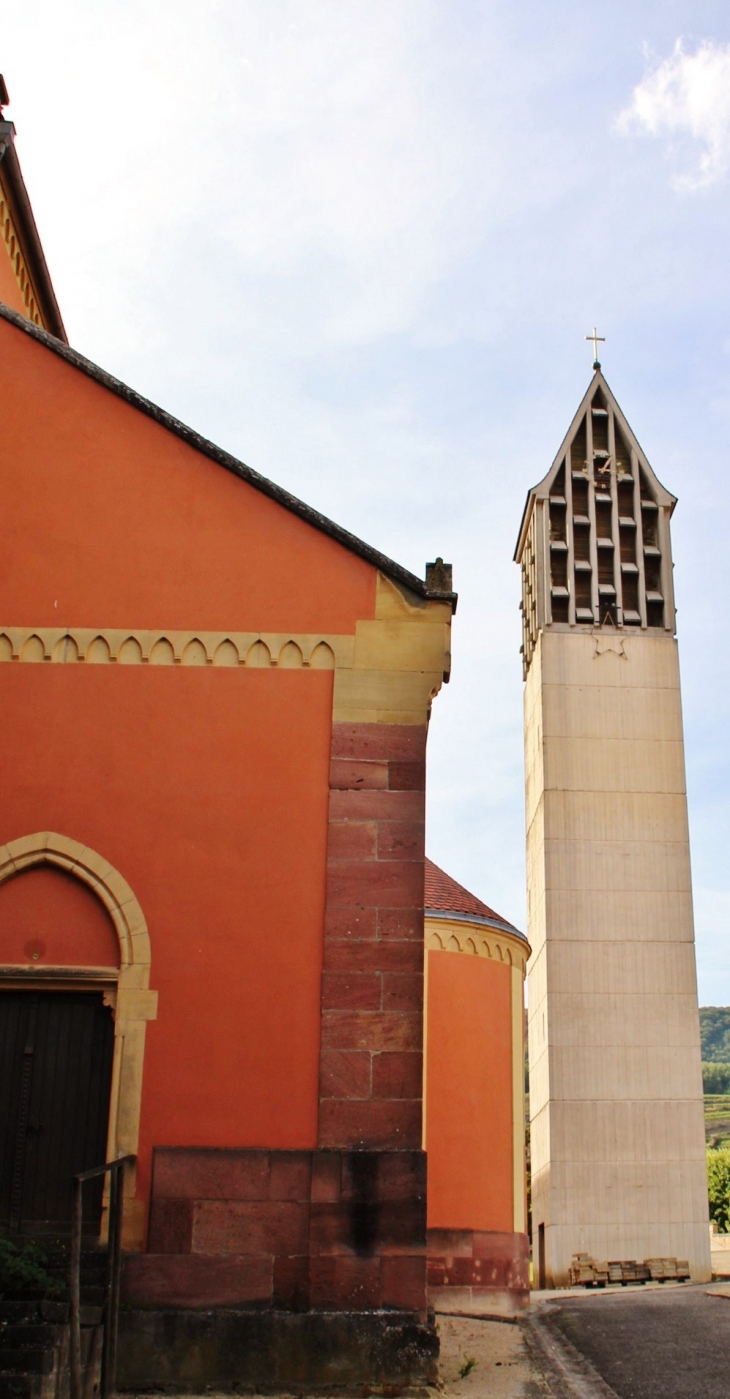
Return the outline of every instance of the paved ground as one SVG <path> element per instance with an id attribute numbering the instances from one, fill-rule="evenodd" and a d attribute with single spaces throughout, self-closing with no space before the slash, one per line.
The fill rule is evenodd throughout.
<path id="1" fill-rule="evenodd" d="M 565 1393 L 607 1395 L 600 1381 L 592 1389 L 590 1366 L 619 1399 L 730 1399 L 730 1298 L 727 1287 L 667 1286 L 650 1289 L 629 1288 L 613 1293 L 565 1294 L 533 1309 L 539 1327 L 555 1337 L 559 1350 L 561 1338 L 566 1338 L 568 1368 L 576 1350 L 588 1363 L 573 1392 L 568 1382 Z M 554 1392 L 560 1390 L 560 1381 L 555 1385 L 547 1369 Z"/>
<path id="2" fill-rule="evenodd" d="M 441 1346 L 440 1367 L 440 1382 L 447 1399 L 553 1399 L 553 1392 L 548 1386 L 533 1358 L 521 1327 L 513 1323 L 446 1316 L 442 1314 L 437 1317 Z M 468 1366 L 470 1361 L 475 1362 L 463 1377 L 459 1372 Z"/>

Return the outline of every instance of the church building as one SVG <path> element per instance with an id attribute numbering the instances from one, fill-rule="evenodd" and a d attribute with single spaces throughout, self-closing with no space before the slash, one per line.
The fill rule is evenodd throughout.
<path id="1" fill-rule="evenodd" d="M 515 929 L 431 867 L 424 953 L 424 837 L 427 733 L 433 701 L 450 672 L 451 569 L 438 558 L 420 579 L 214 445 L 69 347 L 18 163 L 11 122 L 0 123 L 0 314 L 3 546 L 0 574 L 0 702 L 5 740 L 0 818 L 0 1230 L 20 1239 L 68 1232 L 73 1175 L 124 1156 L 124 1271 L 119 1360 L 121 1388 L 296 1387 L 433 1382 L 438 1344 L 428 1304 L 515 1307 L 527 1289 L 522 1090 L 522 983 L 528 946 Z M 89 1238 L 104 1232 L 108 1195 L 87 1191 Z M 424 1030 L 424 954 L 429 987 Z"/>
<path id="2" fill-rule="evenodd" d="M 683 737 L 670 527 L 675 501 L 656 476 L 596 362 L 594 376 L 547 476 L 528 495 L 516 552 L 522 572 L 522 598 L 526 796 L 529 965 L 529 1031 L 533 1257 L 539 1286 L 565 1286 L 573 1253 L 583 1252 L 604 1261 L 672 1257 L 687 1260 L 695 1282 L 710 1278 L 703 1104 Z"/>

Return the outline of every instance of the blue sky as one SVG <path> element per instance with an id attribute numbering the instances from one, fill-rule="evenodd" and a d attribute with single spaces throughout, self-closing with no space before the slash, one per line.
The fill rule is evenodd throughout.
<path id="1" fill-rule="evenodd" d="M 437 553 L 453 562 L 460 601 L 454 629 L 454 673 L 435 704 L 430 741 L 429 852 L 436 861 L 520 926 L 525 925 L 519 581 L 512 555 L 526 490 L 547 470 L 590 378 L 592 353 L 583 338 L 595 322 L 604 335 L 603 369 L 662 482 L 680 498 L 673 522 L 701 1003 L 730 1004 L 729 701 L 726 601 L 730 593 L 727 493 L 730 422 L 730 11 L 725 3 L 617 0 L 605 5 L 407 0 L 182 0 L 27 0 L 4 19 L 1 64 L 11 95 L 19 153 L 72 344 L 208 436 L 420 574 Z"/>

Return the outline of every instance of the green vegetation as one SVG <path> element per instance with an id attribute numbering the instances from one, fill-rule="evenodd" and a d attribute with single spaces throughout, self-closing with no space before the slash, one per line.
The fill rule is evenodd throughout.
<path id="1" fill-rule="evenodd" d="M 707 1144 L 713 1148 L 726 1147 L 730 1148 L 730 1096 L 724 1095 L 705 1095 L 705 1129 Z"/>
<path id="2" fill-rule="evenodd" d="M 730 1007 L 704 1007 L 699 1010 L 701 1038 L 702 1060 L 707 1063 L 730 1064 Z"/>
<path id="3" fill-rule="evenodd" d="M 711 1221 L 715 1221 L 720 1232 L 730 1232 L 730 1007 L 702 1007 L 700 1011 L 700 1021 L 706 1138 L 708 1143 L 707 1158 L 708 1192 Z"/>
<path id="4" fill-rule="evenodd" d="M 19 1246 L 5 1238 L 0 1238 L 0 1298 L 12 1294 L 24 1294 L 39 1295 L 50 1298 L 65 1294 L 64 1284 L 52 1278 L 46 1270 L 47 1260 L 46 1256 L 38 1246 L 32 1242 Z"/>
<path id="5" fill-rule="evenodd" d="M 710 1219 L 716 1222 L 720 1233 L 730 1232 L 730 1149 L 726 1148 L 715 1149 L 711 1148 L 707 1152 L 708 1190 L 710 1213 Z"/>
<path id="6" fill-rule="evenodd" d="M 459 1369 L 459 1375 L 461 1379 L 465 1378 L 477 1367 L 478 1363 L 474 1356 L 465 1355 L 464 1362 Z"/>
<path id="7" fill-rule="evenodd" d="M 714 1148 L 730 1147 L 730 1007 L 704 1007 L 700 1009 L 700 1020 L 706 1139 L 709 1147 Z"/>
<path id="8" fill-rule="evenodd" d="M 730 1095 L 730 1063 L 703 1062 L 702 1066 L 704 1095 Z"/>
<path id="9" fill-rule="evenodd" d="M 706 1139 L 709 1146 L 716 1147 L 730 1146 L 730 1064 L 714 1063 L 703 1063 L 704 1108 Z"/>

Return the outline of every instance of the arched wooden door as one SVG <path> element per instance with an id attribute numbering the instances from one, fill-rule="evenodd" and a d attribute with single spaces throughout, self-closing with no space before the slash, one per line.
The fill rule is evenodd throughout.
<path id="1" fill-rule="evenodd" d="M 68 1233 L 71 1215 L 73 1175 L 105 1161 L 114 1042 L 112 1014 L 101 993 L 0 991 L 0 1227 L 5 1233 L 38 1234 Z M 89 1233 L 99 1228 L 102 1182 L 95 1189 L 85 1187 L 85 1224 Z"/>

